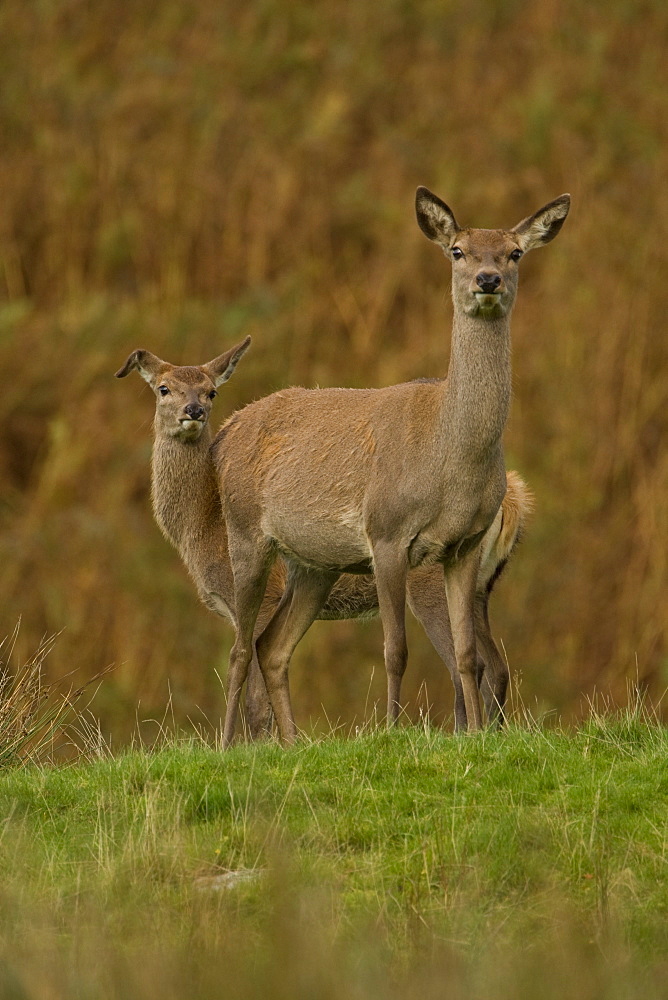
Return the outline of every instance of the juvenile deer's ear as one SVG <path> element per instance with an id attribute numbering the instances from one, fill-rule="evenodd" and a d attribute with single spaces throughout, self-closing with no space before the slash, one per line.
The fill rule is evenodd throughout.
<path id="1" fill-rule="evenodd" d="M 202 366 L 201 366 L 211 379 L 216 387 L 224 383 L 230 378 L 234 371 L 238 362 L 250 345 L 252 337 L 248 336 L 245 340 L 230 350 Z"/>
<path id="2" fill-rule="evenodd" d="M 150 383 L 162 368 L 166 367 L 166 363 L 148 351 L 139 349 L 130 354 L 122 368 L 115 373 L 115 377 L 120 378 L 126 377 L 135 368 L 145 380 Z"/>
<path id="3" fill-rule="evenodd" d="M 558 234 L 569 211 L 570 205 L 570 194 L 564 194 L 541 208 L 531 216 L 523 220 L 512 230 L 519 238 L 521 248 L 525 252 L 543 245 L 549 242 Z"/>
<path id="4" fill-rule="evenodd" d="M 417 187 L 415 204 L 417 221 L 420 228 L 427 237 L 448 251 L 456 239 L 460 229 L 451 210 L 444 202 L 425 187 Z"/>

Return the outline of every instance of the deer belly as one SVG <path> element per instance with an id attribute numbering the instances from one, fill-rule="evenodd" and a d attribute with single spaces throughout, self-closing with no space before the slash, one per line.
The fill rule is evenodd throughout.
<path id="1" fill-rule="evenodd" d="M 296 516 L 292 510 L 289 517 L 274 516 L 263 525 L 265 534 L 272 538 L 282 554 L 288 558 L 316 568 L 362 573 L 371 572 L 371 550 L 359 516 L 341 515 L 335 518 L 320 516 Z"/>

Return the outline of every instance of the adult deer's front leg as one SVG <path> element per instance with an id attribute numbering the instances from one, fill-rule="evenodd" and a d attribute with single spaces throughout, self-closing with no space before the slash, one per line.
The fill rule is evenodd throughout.
<path id="1" fill-rule="evenodd" d="M 373 556 L 380 614 L 383 628 L 384 640 L 384 655 L 388 689 L 387 704 L 387 721 L 390 726 L 397 721 L 400 709 L 400 696 L 401 684 L 407 661 L 407 648 L 405 628 L 405 612 L 407 565 L 405 552 L 390 543 L 379 542 L 373 545 Z"/>
<path id="2" fill-rule="evenodd" d="M 461 680 L 469 730 L 478 730 L 483 726 L 478 695 L 476 643 L 474 609 L 477 576 L 480 554 L 477 546 L 473 551 L 447 568 L 445 576 L 445 586 L 457 667 Z"/>
<path id="3" fill-rule="evenodd" d="M 451 626 L 446 598 L 443 574 L 437 566 L 419 567 L 407 574 L 407 599 L 411 611 L 423 627 L 429 639 L 450 673 L 455 693 L 454 709 L 455 723 L 455 732 L 466 731 L 467 721 L 464 697 L 461 679 L 457 668 Z"/>

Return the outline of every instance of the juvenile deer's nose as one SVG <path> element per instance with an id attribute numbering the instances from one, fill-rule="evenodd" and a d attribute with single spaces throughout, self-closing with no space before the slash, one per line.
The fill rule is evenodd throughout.
<path id="1" fill-rule="evenodd" d="M 184 407 L 184 411 L 191 419 L 196 420 L 200 419 L 204 414 L 204 408 L 200 404 L 196 403 L 189 403 Z"/>
<path id="2" fill-rule="evenodd" d="M 484 272 L 480 272 L 476 278 L 476 283 L 484 294 L 494 294 L 501 283 L 501 276 L 498 274 Z"/>

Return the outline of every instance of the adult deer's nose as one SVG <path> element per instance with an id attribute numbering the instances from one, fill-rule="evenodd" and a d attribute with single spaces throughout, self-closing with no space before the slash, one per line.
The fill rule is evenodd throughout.
<path id="1" fill-rule="evenodd" d="M 204 408 L 200 404 L 196 403 L 189 403 L 184 407 L 184 411 L 191 419 L 195 420 L 199 420 L 204 414 Z"/>
<path id="2" fill-rule="evenodd" d="M 501 283 L 501 276 L 497 274 L 485 272 L 480 272 L 476 278 L 476 282 L 482 292 L 486 294 L 494 294 Z"/>

